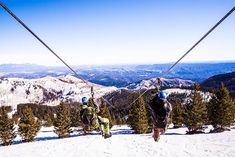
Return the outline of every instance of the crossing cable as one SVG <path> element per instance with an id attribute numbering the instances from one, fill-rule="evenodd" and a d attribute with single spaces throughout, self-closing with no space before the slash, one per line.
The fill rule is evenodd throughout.
<path id="1" fill-rule="evenodd" d="M 70 70 L 74 73 L 76 77 L 80 79 L 87 85 L 91 88 L 91 95 L 93 99 L 94 93 L 94 91 L 93 86 L 88 83 L 89 82 L 85 80 L 77 74 L 77 72 L 62 59 L 58 54 L 54 51 L 40 38 L 28 27 L 25 23 L 21 20 L 9 9 L 1 2 L 0 1 L 0 6 L 6 11 L 18 22 L 27 30 L 42 44 L 55 56 Z M 107 100 L 102 97 L 100 98 L 103 98 L 110 106 L 114 106 L 110 104 Z"/>
<path id="2" fill-rule="evenodd" d="M 93 95 L 93 86 L 87 83 L 89 82 L 85 80 L 79 76 L 75 70 L 71 67 L 57 54 L 42 40 L 28 27 L 14 14 L 1 2 L 0 1 L 0 6 L 5 10 L 17 21 L 26 29 L 36 38 L 54 55 L 67 67 L 74 73 L 76 77 L 80 79 L 89 86 L 90 86 L 91 90 L 91 94 Z M 159 76 L 162 77 L 170 73 L 170 72 L 184 57 L 188 54 L 203 40 L 218 26 L 235 10 L 235 7 L 234 7 L 218 22 L 199 40 L 179 59 L 166 71 Z M 147 88 L 142 94 L 137 97 L 128 107 L 132 105 L 142 96 L 149 90 Z M 105 99 L 104 99 L 109 105 L 113 106 Z"/>
<path id="3" fill-rule="evenodd" d="M 159 77 L 160 78 L 170 73 L 171 70 L 185 57 L 201 42 L 202 41 L 217 27 L 228 17 L 235 11 L 235 6 L 228 12 L 227 13 L 227 14 L 220 19 L 209 31 L 205 34 L 185 53 L 166 71 L 162 73 Z M 147 89 L 137 97 L 131 104 L 124 108 L 125 109 L 131 106 L 141 97 L 149 90 Z"/>
<path id="4" fill-rule="evenodd" d="M 67 67 L 73 72 L 76 76 L 77 77 L 82 80 L 82 81 L 88 85 L 88 82 L 80 77 L 76 72 L 76 71 L 71 68 L 73 67 L 71 67 L 57 54 L 40 38 L 25 24 L 24 23 L 23 21 L 18 18 L 15 14 L 11 12 L 11 10 L 6 7 L 1 1 L 0 4 L 3 8 L 6 11 L 18 22 L 26 29 L 40 42 L 54 55 Z"/>

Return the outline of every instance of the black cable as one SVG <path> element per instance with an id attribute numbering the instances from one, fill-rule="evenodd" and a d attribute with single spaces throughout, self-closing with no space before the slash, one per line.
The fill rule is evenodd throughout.
<path id="1" fill-rule="evenodd" d="M 1 2 L 0 3 L 0 4 L 3 8 L 5 10 L 16 20 L 25 28 L 36 38 L 53 54 L 76 75 L 76 77 L 80 78 L 81 80 L 89 86 L 91 87 L 91 92 L 93 92 L 93 89 L 91 85 L 89 85 L 87 81 L 83 79 L 77 74 L 75 70 L 74 70 L 58 55 L 44 42 L 29 28 L 14 14 Z M 169 73 L 184 57 L 188 54 L 203 40 L 218 26 L 235 10 L 235 7 L 234 7 L 218 22 L 200 39 L 178 60 L 166 71 L 159 77 L 162 77 Z M 129 105 L 128 106 L 128 107 L 135 103 L 136 101 L 148 91 L 148 89 L 147 89 L 136 99 Z M 110 104 L 109 102 L 108 104 Z M 92 94 L 93 96 L 93 93 Z"/>
<path id="2" fill-rule="evenodd" d="M 162 77 L 168 74 L 180 61 L 194 49 L 199 43 L 203 40 L 218 26 L 234 11 L 235 11 L 235 7 L 233 7 L 224 17 L 219 20 L 219 22 L 218 22 L 204 35 L 203 36 L 203 37 L 196 42 L 183 56 L 179 59 L 166 71 L 159 76 L 160 77 Z M 138 98 L 134 100 L 128 107 L 135 103 L 136 101 L 148 91 L 148 90 L 147 88 L 144 92 L 139 95 L 139 97 L 136 97 Z"/>
<path id="3" fill-rule="evenodd" d="M 54 55 L 67 67 L 75 74 L 75 76 L 82 80 L 83 82 L 90 86 L 87 81 L 80 77 L 75 70 L 72 69 L 64 60 L 49 47 L 45 42 L 41 39 L 23 22 L 13 13 L 1 2 L 0 1 L 0 6 L 2 6 L 5 11 L 6 11 L 17 21 L 26 29 L 37 39 L 53 54 Z"/>
<path id="4" fill-rule="evenodd" d="M 74 73 L 76 77 L 80 79 L 91 88 L 91 97 L 94 98 L 94 91 L 93 86 L 88 83 L 89 82 L 85 80 L 77 74 L 77 72 L 71 67 L 56 53 L 41 39 L 22 21 L 9 9 L 1 2 L 0 1 L 0 6 L 2 6 L 4 10 L 5 10 L 17 21 L 26 29 L 39 41 L 54 55 L 67 67 Z M 102 95 L 101 98 L 102 98 L 111 106 L 113 106 L 113 105 L 109 103 L 106 99 L 104 99 Z"/>
<path id="5" fill-rule="evenodd" d="M 182 59 L 189 53 L 203 40 L 218 26 L 234 11 L 235 11 L 235 7 L 233 7 L 225 16 L 210 29 L 207 33 L 192 46 L 185 54 L 170 67 L 162 76 L 161 74 L 161 77 L 169 73 Z"/>

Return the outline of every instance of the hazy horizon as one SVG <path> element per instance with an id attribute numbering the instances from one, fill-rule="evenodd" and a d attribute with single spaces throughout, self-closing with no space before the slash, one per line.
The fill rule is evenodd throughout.
<path id="1" fill-rule="evenodd" d="M 139 63 L 135 64 L 84 64 L 70 65 L 73 66 L 102 66 L 100 67 L 105 66 L 129 66 L 146 65 L 154 65 L 161 64 L 159 65 L 164 64 L 174 64 L 174 62 L 166 62 L 164 63 L 149 63 L 137 64 Z M 211 61 L 195 62 L 181 62 L 177 64 L 214 64 L 231 63 L 235 63 L 235 60 L 220 60 L 216 61 Z M 64 65 L 47 65 L 31 63 L 4 63 L 0 63 L 0 65 L 34 65 L 38 66 L 53 67 L 63 67 L 68 68 Z"/>

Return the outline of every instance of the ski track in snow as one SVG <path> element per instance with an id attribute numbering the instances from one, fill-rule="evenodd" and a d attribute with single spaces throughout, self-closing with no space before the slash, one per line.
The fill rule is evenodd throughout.
<path id="1" fill-rule="evenodd" d="M 98 133 L 92 133 L 91 135 L 81 136 L 76 132 L 68 138 L 62 139 L 58 139 L 52 128 L 42 128 L 38 134 L 35 142 L 27 143 L 21 143 L 18 136 L 14 145 L 8 146 L 0 146 L 0 156 L 3 157 L 84 157 L 155 157 L 194 157 L 235 157 L 235 128 L 231 129 L 232 130 L 221 133 L 188 135 L 185 135 L 187 128 L 181 128 L 177 129 L 169 128 L 164 136 L 163 134 L 159 142 L 154 142 L 151 134 L 132 134 L 132 131 L 126 126 L 114 126 L 112 130 L 113 136 L 108 139 L 103 139 Z"/>

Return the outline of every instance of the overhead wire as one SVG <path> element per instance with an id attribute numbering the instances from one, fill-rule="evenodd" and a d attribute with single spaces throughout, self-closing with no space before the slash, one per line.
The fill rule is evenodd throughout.
<path id="1" fill-rule="evenodd" d="M 199 39 L 195 44 L 180 57 L 169 69 L 162 73 L 159 77 L 160 78 L 170 73 L 171 70 L 185 57 L 201 42 L 217 27 L 227 18 L 235 11 L 235 5 L 231 10 L 226 13 L 214 26 Z M 126 108 L 132 106 L 136 101 L 146 93 L 149 89 L 147 89 L 137 97 L 131 104 L 124 108 Z"/>
<path id="2" fill-rule="evenodd" d="M 54 51 L 40 38 L 21 20 L 13 13 L 12 13 L 10 9 L 9 9 L 1 2 L 0 1 L 0 6 L 5 10 L 17 21 L 26 29 L 39 41 L 54 55 L 69 69 L 74 73 L 76 77 L 80 79 L 91 88 L 91 93 L 92 97 L 94 95 L 93 90 L 93 86 L 91 86 L 88 82 L 78 75 L 76 71 L 70 66 Z M 162 77 L 170 73 L 171 70 L 185 57 L 201 42 L 217 27 L 228 17 L 230 16 L 235 9 L 235 5 L 231 10 L 216 23 L 210 30 L 206 33 L 187 51 L 166 71 L 162 73 L 159 77 Z M 133 105 L 134 103 L 148 91 L 148 89 L 145 90 L 145 91 L 140 94 L 137 98 L 126 107 L 124 108 L 126 108 Z M 113 105 L 109 103 L 106 99 L 102 97 L 109 105 L 114 107 Z"/>
<path id="3" fill-rule="evenodd" d="M 31 30 L 25 23 L 21 20 L 9 9 L 1 2 L 0 1 L 0 6 L 2 6 L 5 11 L 6 11 L 18 22 L 27 30 L 40 42 L 54 55 L 67 67 L 73 72 L 76 76 L 77 77 L 82 80 L 82 81 L 88 85 L 89 85 L 87 81 L 80 77 L 74 69 L 73 71 L 73 68 L 66 63 L 62 58 L 49 47 L 46 43 Z"/>
<path id="4" fill-rule="evenodd" d="M 82 80 L 82 82 L 89 86 L 90 89 L 91 87 L 91 96 L 93 99 L 94 93 L 94 89 L 92 85 L 88 83 L 88 81 L 79 76 L 77 72 L 68 64 L 54 51 L 35 33 L 20 19 L 8 8 L 1 2 L 0 1 L 0 6 L 7 12 L 19 23 L 27 30 L 42 44 L 56 57 L 70 70 L 75 74 L 75 76 L 81 80 Z M 111 106 L 114 106 L 108 102 L 105 98 L 101 97 L 102 98 Z"/>

